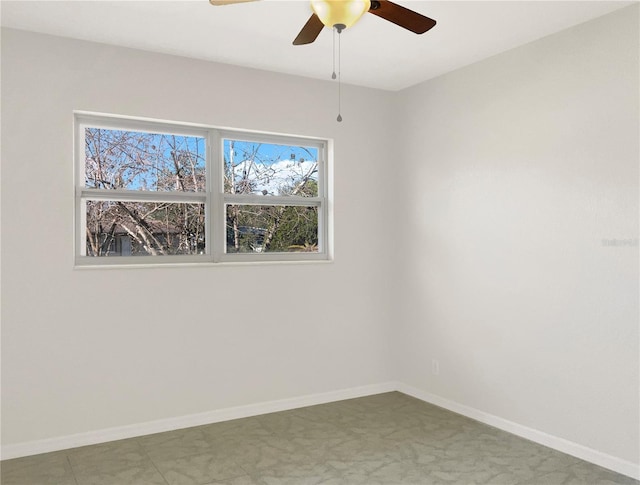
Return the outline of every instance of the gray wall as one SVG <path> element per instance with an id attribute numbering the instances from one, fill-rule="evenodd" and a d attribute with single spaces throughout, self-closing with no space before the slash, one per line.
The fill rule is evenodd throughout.
<path id="1" fill-rule="evenodd" d="M 401 142 L 407 191 L 403 191 L 404 233 L 412 235 L 405 256 L 401 298 L 404 315 L 399 348 L 403 350 L 399 380 L 453 401 L 636 463 L 639 455 L 639 394 L 638 175 L 639 150 L 638 5 L 613 13 L 398 93 L 398 118 L 403 120 Z M 602 240 L 635 238 L 635 246 L 605 246 Z M 432 359 L 440 360 L 440 375 L 431 373 Z"/>
<path id="2" fill-rule="evenodd" d="M 383 131 L 371 137 L 371 126 L 385 127 L 391 109 L 389 93 L 345 86 L 342 124 L 335 123 L 337 97 L 336 84 L 162 55 L 5 29 L 2 44 L 2 443 L 8 445 L 242 405 L 386 382 L 392 377 L 386 331 L 391 317 L 391 296 L 385 285 L 391 262 L 383 257 L 392 235 L 380 230 L 380 221 L 391 218 L 392 207 L 380 204 L 378 195 L 388 189 L 383 168 L 388 161 L 389 143 Z M 72 110 L 82 110 L 330 138 L 335 141 L 335 259 L 334 263 L 102 270 L 73 270 L 73 203 Z"/>

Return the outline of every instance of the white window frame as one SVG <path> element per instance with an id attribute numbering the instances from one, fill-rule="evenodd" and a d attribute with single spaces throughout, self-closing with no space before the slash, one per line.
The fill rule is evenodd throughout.
<path id="1" fill-rule="evenodd" d="M 329 199 L 329 155 L 330 140 L 297 136 L 224 129 L 209 126 L 79 112 L 74 114 L 74 181 L 75 193 L 74 216 L 74 259 L 76 267 L 101 267 L 170 265 L 232 263 L 331 261 Z M 198 137 L 205 138 L 206 192 L 160 192 L 85 188 L 85 127 L 118 130 L 125 130 Z M 86 256 L 86 200 L 103 200 L 149 202 L 202 203 L 205 207 L 205 254 L 199 255 L 134 256 L 104 257 Z M 318 152 L 318 197 L 284 196 L 268 196 L 245 194 L 224 194 L 224 139 L 316 148 Z M 226 207 L 230 204 L 273 206 L 279 205 L 313 207 L 318 207 L 318 252 L 306 252 L 226 253 Z"/>

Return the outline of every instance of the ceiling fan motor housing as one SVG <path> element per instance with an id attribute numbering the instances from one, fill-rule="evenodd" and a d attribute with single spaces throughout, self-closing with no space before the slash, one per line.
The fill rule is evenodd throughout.
<path id="1" fill-rule="evenodd" d="M 357 22 L 363 14 L 367 12 L 371 7 L 372 2 L 369 0 L 311 0 L 311 7 L 315 13 L 324 25 L 330 28 L 336 28 L 339 32 L 351 26 Z"/>
<path id="2" fill-rule="evenodd" d="M 389 0 L 310 0 L 313 13 L 293 42 L 294 45 L 303 45 L 313 43 L 326 25 L 331 29 L 335 28 L 339 33 L 351 26 L 367 11 L 376 16 L 417 34 L 421 34 L 436 26 L 436 21 L 419 13 L 401 6 Z M 219 2 L 226 2 L 234 0 L 209 0 Z"/>

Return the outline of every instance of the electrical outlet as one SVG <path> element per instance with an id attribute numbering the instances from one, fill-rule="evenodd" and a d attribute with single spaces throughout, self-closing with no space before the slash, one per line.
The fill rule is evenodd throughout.
<path id="1" fill-rule="evenodd" d="M 432 359 L 432 373 L 435 375 L 439 375 L 439 361 L 436 359 Z"/>

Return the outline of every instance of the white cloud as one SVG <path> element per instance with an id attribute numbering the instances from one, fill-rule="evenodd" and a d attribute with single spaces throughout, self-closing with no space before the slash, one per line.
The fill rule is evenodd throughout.
<path id="1" fill-rule="evenodd" d="M 236 184 L 245 179 L 251 184 L 252 192 L 256 194 L 263 193 L 266 195 L 285 195 L 287 188 L 294 186 L 301 180 L 317 169 L 317 162 L 310 161 L 281 160 L 270 164 L 266 164 L 249 160 L 245 160 L 237 165 L 234 170 Z M 310 178 L 317 181 L 317 171 Z"/>

